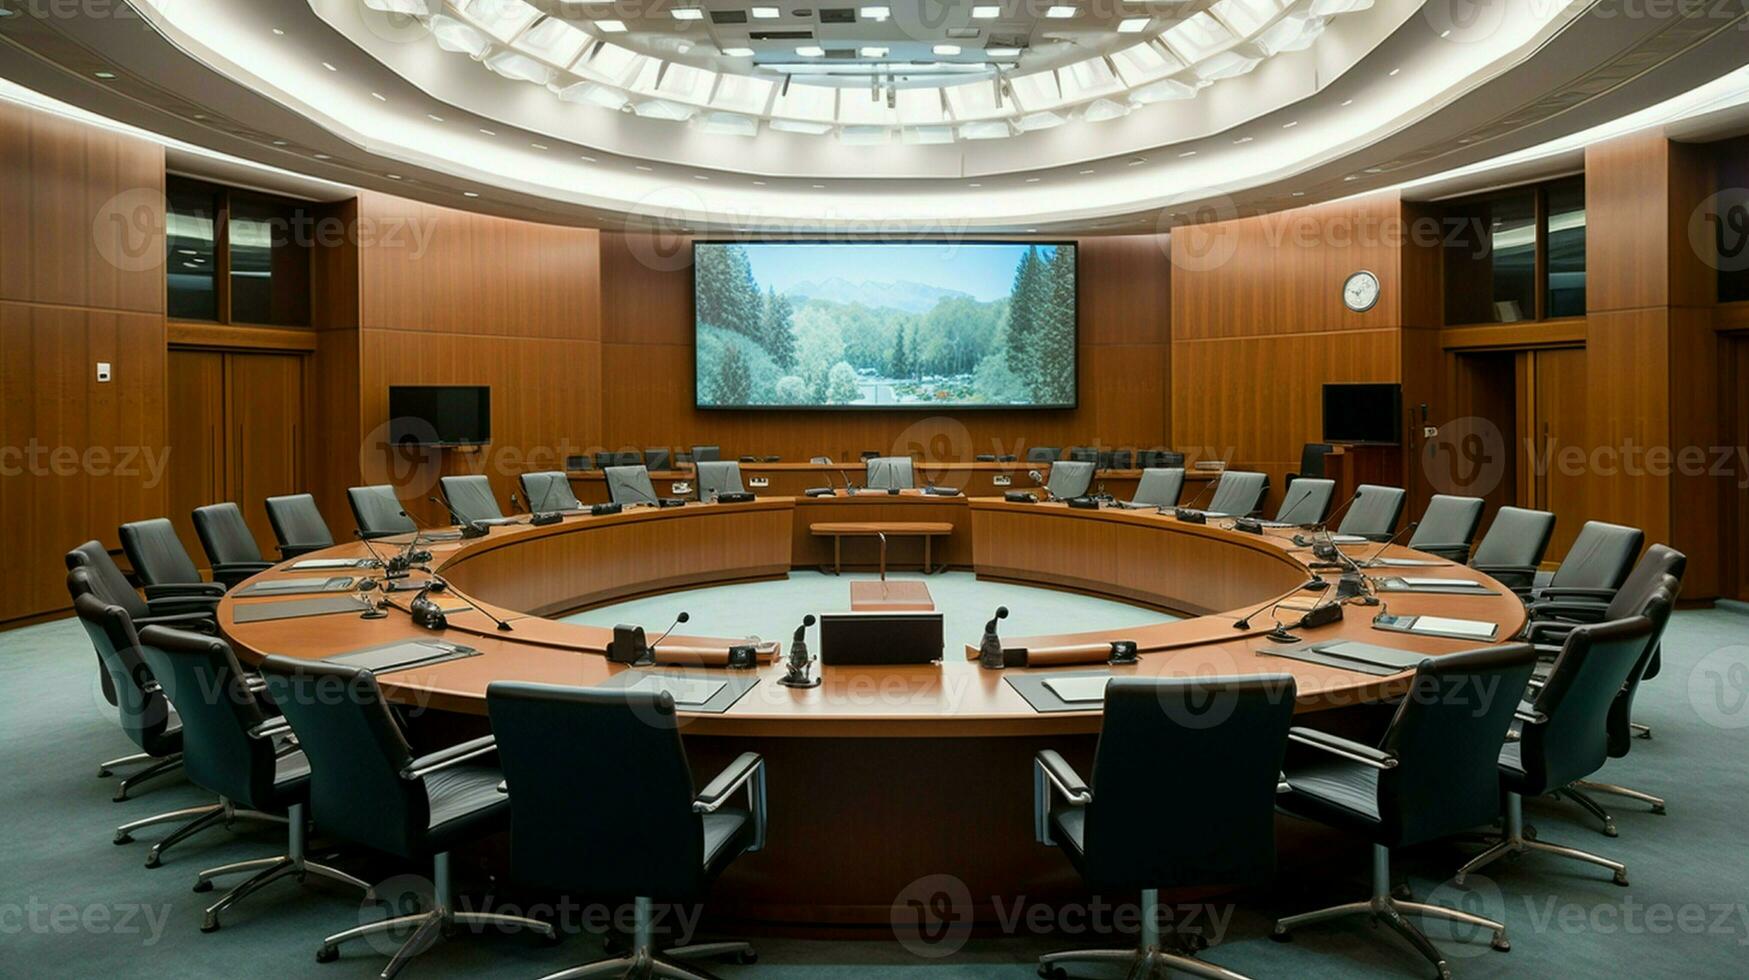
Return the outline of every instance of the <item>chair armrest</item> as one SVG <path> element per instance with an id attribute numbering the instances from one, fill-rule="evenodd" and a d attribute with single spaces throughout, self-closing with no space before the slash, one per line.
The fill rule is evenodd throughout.
<path id="1" fill-rule="evenodd" d="M 1470 565 L 1475 569 L 1497 577 L 1501 575 L 1520 575 L 1534 578 L 1535 574 L 1540 570 L 1538 566 L 1527 565 L 1492 564 L 1482 563 Z"/>
<path id="2" fill-rule="evenodd" d="M 1548 722 L 1548 716 L 1540 712 L 1530 702 L 1520 701 L 1514 713 L 1514 717 L 1519 721 L 1528 724 L 1542 725 Z"/>
<path id="3" fill-rule="evenodd" d="M 144 593 L 148 602 L 159 599 L 176 597 L 181 598 L 201 597 L 220 598 L 227 591 L 223 584 L 216 582 L 199 582 L 150 585 L 144 586 Z"/>
<path id="4" fill-rule="evenodd" d="M 1043 750 L 1035 757 L 1035 765 L 1044 778 L 1073 805 L 1082 806 L 1092 802 L 1092 793 L 1090 787 L 1066 760 L 1054 750 Z"/>
<path id="5" fill-rule="evenodd" d="M 749 781 L 763 765 L 763 758 L 757 753 L 745 752 L 732 762 L 698 793 L 693 801 L 692 808 L 695 813 L 710 813 L 720 809 L 736 791 Z"/>
<path id="6" fill-rule="evenodd" d="M 1528 611 L 1533 620 L 1555 620 L 1578 624 L 1602 622 L 1608 608 L 1607 604 L 1595 602 L 1548 599 L 1546 591 L 1541 596 L 1530 604 Z"/>
<path id="7" fill-rule="evenodd" d="M 291 732 L 290 724 L 283 716 L 264 721 L 250 729 L 247 734 L 251 739 L 271 739 Z"/>
<path id="8" fill-rule="evenodd" d="M 1605 605 L 1612 600 L 1619 590 L 1614 588 L 1545 587 L 1539 590 L 1539 599 L 1562 599 L 1585 603 L 1594 603 L 1598 605 Z"/>
<path id="9" fill-rule="evenodd" d="M 291 560 L 313 552 L 323 550 L 332 545 L 311 545 L 288 544 L 277 546 L 282 561 Z"/>
<path id="10" fill-rule="evenodd" d="M 1289 729 L 1288 740 L 1321 750 L 1376 769 L 1385 770 L 1395 768 L 1399 760 L 1394 755 L 1366 745 L 1310 728 L 1294 727 Z"/>
<path id="11" fill-rule="evenodd" d="M 240 563 L 217 564 L 211 569 L 215 580 L 223 583 L 227 589 L 233 588 L 248 578 L 272 568 L 274 563 L 266 562 L 248 562 Z"/>
<path id="12" fill-rule="evenodd" d="M 141 617 L 135 620 L 136 627 L 142 629 L 148 626 L 162 626 L 215 636 L 217 630 L 216 623 L 210 609 L 179 613 L 170 613 Z"/>
<path id="13" fill-rule="evenodd" d="M 445 748 L 410 761 L 400 774 L 403 779 L 419 780 L 430 774 L 485 756 L 496 751 L 495 736 L 487 735 Z"/>

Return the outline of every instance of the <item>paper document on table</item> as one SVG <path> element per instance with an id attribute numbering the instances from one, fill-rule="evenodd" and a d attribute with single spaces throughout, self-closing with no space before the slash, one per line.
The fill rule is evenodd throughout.
<path id="1" fill-rule="evenodd" d="M 1412 588 L 1435 588 L 1458 587 L 1483 588 L 1483 583 L 1478 580 L 1453 579 L 1432 577 L 1410 577 L 1406 576 L 1399 579 L 1405 585 Z"/>
<path id="2" fill-rule="evenodd" d="M 700 706 L 706 704 L 727 685 L 724 681 L 671 676 L 648 675 L 628 686 L 629 690 L 660 693 L 665 691 L 670 694 L 677 705 L 686 706 Z"/>
<path id="3" fill-rule="evenodd" d="M 1066 703 L 1103 702 L 1107 684 L 1111 678 L 1107 675 L 1054 678 L 1045 681 L 1045 686 Z"/>
<path id="4" fill-rule="evenodd" d="M 1452 618 L 1425 616 L 1416 617 L 1412 630 L 1416 632 L 1432 632 L 1481 639 L 1492 639 L 1497 631 L 1497 625 L 1489 622 Z"/>

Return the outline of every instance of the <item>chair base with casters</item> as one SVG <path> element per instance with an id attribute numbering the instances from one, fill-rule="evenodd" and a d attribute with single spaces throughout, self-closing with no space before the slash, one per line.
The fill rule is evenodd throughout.
<path id="1" fill-rule="evenodd" d="M 616 956 L 548 974 L 541 980 L 577 980 L 591 977 L 644 978 L 670 978 L 674 980 L 715 980 L 714 975 L 700 968 L 678 961 L 705 958 L 733 958 L 738 964 L 749 965 L 757 962 L 757 953 L 750 943 L 732 941 L 659 948 L 654 939 L 652 901 L 645 896 L 634 899 L 634 931 L 630 948 Z"/>
<path id="2" fill-rule="evenodd" d="M 1350 903 L 1283 918 L 1276 923 L 1271 937 L 1279 941 L 1289 941 L 1293 930 L 1309 924 L 1362 915 L 1368 916 L 1389 926 L 1432 963 L 1442 978 L 1450 978 L 1451 970 L 1444 956 L 1426 935 L 1405 917 L 1411 915 L 1441 919 L 1466 924 L 1492 931 L 1491 948 L 1505 953 L 1512 948 L 1504 924 L 1479 916 L 1442 906 L 1399 899 L 1393 893 L 1390 883 L 1389 848 L 1375 843 L 1373 847 L 1372 894 L 1368 901 Z"/>
<path id="3" fill-rule="evenodd" d="M 1577 793 L 1599 793 L 1643 802 L 1649 805 L 1651 814 L 1663 815 L 1667 813 L 1665 799 L 1647 793 L 1618 785 L 1587 780 L 1580 780 L 1570 785 L 1566 791 L 1570 794 Z"/>
<path id="4" fill-rule="evenodd" d="M 549 941 L 558 939 L 552 925 L 528 917 L 491 913 L 462 912 L 455 909 L 450 870 L 450 854 L 442 851 L 433 858 L 436 908 L 430 911 L 394 917 L 350 929 L 327 937 L 316 953 L 316 961 L 325 963 L 338 959 L 340 945 L 359 938 L 410 928 L 414 931 L 394 954 L 379 976 L 386 980 L 390 980 L 414 957 L 428 949 L 457 926 L 499 927 L 533 930 Z"/>
<path id="5" fill-rule="evenodd" d="M 214 888 L 214 878 L 252 871 L 258 872 L 233 888 L 205 910 L 201 927 L 202 932 L 212 932 L 220 928 L 219 915 L 266 885 L 283 878 L 294 876 L 301 882 L 309 875 L 353 886 L 368 895 L 372 890 L 368 883 L 342 871 L 307 859 L 307 842 L 308 822 L 303 804 L 292 804 L 287 818 L 288 834 L 288 852 L 284 856 L 239 862 L 201 871 L 193 888 L 196 893 L 208 892 Z"/>
<path id="6" fill-rule="evenodd" d="M 1613 871 L 1613 884 L 1624 887 L 1630 885 L 1625 865 L 1607 858 L 1571 847 L 1544 842 L 1525 832 L 1522 813 L 1522 796 L 1507 791 L 1506 796 L 1506 834 L 1485 851 L 1464 865 L 1454 877 L 1454 883 L 1462 885 L 1468 876 L 1504 856 L 1521 854 L 1530 851 L 1548 853 L 1600 866 Z"/>
<path id="7" fill-rule="evenodd" d="M 1141 933 L 1139 947 L 1128 949 L 1073 950 L 1049 953 L 1039 957 L 1038 975 L 1046 980 L 1064 980 L 1067 976 L 1066 963 L 1127 964 L 1129 980 L 1150 980 L 1167 977 L 1171 973 L 1178 972 L 1220 980 L 1247 980 L 1243 975 L 1194 958 L 1199 944 L 1196 938 L 1176 933 L 1171 934 L 1172 948 L 1163 947 L 1159 923 L 1159 902 L 1157 889 L 1144 889 L 1141 894 Z"/>
<path id="8" fill-rule="evenodd" d="M 187 821 L 153 845 L 144 864 L 148 868 L 160 867 L 162 854 L 171 847 L 201 831 L 221 822 L 227 827 L 237 820 L 248 820 L 274 824 L 287 824 L 287 817 L 253 810 L 238 809 L 228 800 L 220 799 L 217 803 L 173 811 L 124 824 L 116 829 L 113 839 L 115 845 L 124 845 L 132 842 L 134 832 L 148 826 L 181 821 Z"/>
<path id="9" fill-rule="evenodd" d="M 113 802 L 125 802 L 131 789 L 145 781 L 180 770 L 182 763 L 180 753 L 167 756 L 155 756 L 149 753 L 139 753 L 101 763 L 98 769 L 97 778 L 110 778 L 117 767 L 143 764 L 147 767 L 124 778 L 120 781 L 112 798 Z"/>

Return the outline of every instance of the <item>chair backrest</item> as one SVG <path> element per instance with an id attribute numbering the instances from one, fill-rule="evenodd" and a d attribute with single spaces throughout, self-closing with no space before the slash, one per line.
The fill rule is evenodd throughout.
<path id="1" fill-rule="evenodd" d="M 1642 614 L 1653 593 L 1664 586 L 1666 575 L 1678 582 L 1678 588 L 1671 590 L 1673 594 L 1679 591 L 1680 582 L 1686 570 L 1686 555 L 1664 544 L 1653 544 L 1645 550 L 1615 593 L 1604 613 L 1604 619 L 1616 619 Z"/>
<path id="2" fill-rule="evenodd" d="M 622 504 L 655 504 L 658 499 L 647 468 L 639 465 L 619 465 L 607 467 L 605 471 L 605 479 L 611 502 Z"/>
<path id="3" fill-rule="evenodd" d="M 696 464 L 696 477 L 699 500 L 709 500 L 721 493 L 740 493 L 745 492 L 738 461 L 707 461 Z"/>
<path id="4" fill-rule="evenodd" d="M 367 538 L 373 539 L 417 531 L 417 526 L 406 513 L 392 486 L 386 485 L 350 487 L 347 492 L 349 504 L 353 512 L 358 530 Z"/>
<path id="5" fill-rule="evenodd" d="M 1540 564 L 1546 552 L 1556 520 L 1555 514 L 1545 511 L 1506 506 L 1499 508 L 1487 531 L 1472 552 L 1469 562 L 1472 566 L 1481 567 L 1533 569 Z M 1528 589 L 1534 577 L 1530 572 L 1519 576 L 1508 576 L 1520 581 L 1501 580 L 1513 588 Z"/>
<path id="6" fill-rule="evenodd" d="M 674 901 L 698 898 L 703 885 L 702 819 L 690 809 L 696 790 L 675 719 L 673 698 L 665 692 L 577 688 L 499 681 L 487 687 L 488 711 L 511 801 L 511 863 L 514 876 L 527 883 L 563 890 Z"/>
<path id="7" fill-rule="evenodd" d="M 568 476 L 562 471 L 527 472 L 520 475 L 519 481 L 530 510 L 537 512 L 573 510 L 581 509 L 582 505 L 571 488 Z"/>
<path id="8" fill-rule="evenodd" d="M 721 461 L 721 451 L 718 445 L 696 445 L 691 447 L 691 456 L 694 463 L 713 461 Z"/>
<path id="9" fill-rule="evenodd" d="M 914 487 L 913 463 L 910 457 L 873 457 L 866 461 L 865 486 L 871 489 L 909 489 Z"/>
<path id="10" fill-rule="evenodd" d="M 661 471 L 670 469 L 672 464 L 672 455 L 670 449 L 645 449 L 642 456 L 643 462 L 647 469 L 654 471 Z"/>
<path id="11" fill-rule="evenodd" d="M 267 497 L 265 503 L 266 511 L 277 542 L 281 549 L 294 548 L 308 550 L 332 546 L 335 542 L 313 496 L 308 494 Z"/>
<path id="12" fill-rule="evenodd" d="M 263 558 L 258 545 L 239 508 L 232 501 L 197 507 L 192 515 L 196 533 L 208 558 L 214 566 L 228 564 L 261 562 Z"/>
<path id="13" fill-rule="evenodd" d="M 66 553 L 65 560 L 68 570 L 83 569 L 89 574 L 85 587 L 107 603 L 119 606 L 133 619 L 150 615 L 150 608 L 113 559 L 101 542 L 92 539 Z M 69 578 L 69 588 L 73 580 Z"/>
<path id="14" fill-rule="evenodd" d="M 121 606 L 107 602 L 96 593 L 87 570 L 79 567 L 68 572 L 68 589 L 73 598 L 73 607 L 116 691 L 118 715 L 123 731 L 140 749 L 160 756 L 176 749 L 166 738 L 171 717 L 170 704 L 164 694 L 154 685 L 151 671 L 140 656 L 139 640 L 131 618 Z"/>
<path id="15" fill-rule="evenodd" d="M 1143 470 L 1132 503 L 1164 507 L 1172 507 L 1176 505 L 1181 494 L 1185 474 L 1181 467 L 1151 468 Z"/>
<path id="16" fill-rule="evenodd" d="M 1341 534 L 1361 535 L 1382 540 L 1395 532 L 1405 504 L 1406 492 L 1402 488 L 1363 484 L 1357 488 L 1355 497 L 1349 505 L 1337 530 Z"/>
<path id="17" fill-rule="evenodd" d="M 439 477 L 441 491 L 450 508 L 464 522 L 501 519 L 504 515 L 492 490 L 489 478 L 482 474 Z"/>
<path id="18" fill-rule="evenodd" d="M 1652 630 L 1643 652 L 1630 673 L 1628 680 L 1612 703 L 1606 723 L 1607 750 L 1609 757 L 1618 758 L 1628 754 L 1635 740 L 1632 727 L 1632 708 L 1638 687 L 1658 653 L 1660 643 L 1681 588 L 1681 580 L 1675 575 L 1663 574 L 1658 587 L 1646 596 L 1637 613 L 1651 621 Z"/>
<path id="19" fill-rule="evenodd" d="M 1102 728 L 1090 777 L 1094 800 L 1087 807 L 1084 849 L 1087 883 L 1096 890 L 1256 884 L 1267 880 L 1274 868 L 1274 802 L 1295 701 L 1293 677 L 1280 674 L 1242 677 L 1116 678 L 1107 684 Z"/>
<path id="20" fill-rule="evenodd" d="M 1025 460 L 1030 463 L 1041 462 L 1053 462 L 1061 457 L 1061 449 L 1057 447 L 1050 447 L 1039 446 L 1030 448 L 1026 451 Z"/>
<path id="21" fill-rule="evenodd" d="M 1081 447 L 1070 447 L 1067 452 L 1066 458 L 1070 460 L 1097 464 L 1100 457 L 1100 451 L 1094 447 L 1079 446 Z"/>
<path id="22" fill-rule="evenodd" d="M 276 763 L 272 740 L 250 737 L 249 730 L 267 720 L 267 715 L 244 680 L 244 673 L 229 645 L 219 638 L 151 625 L 140 632 L 140 656 L 176 708 L 183 733 L 184 770 L 191 782 L 240 806 L 253 809 L 263 809 L 271 799 Z"/>
<path id="23" fill-rule="evenodd" d="M 1516 643 L 1436 657 L 1422 661 L 1379 747 L 1397 757 L 1397 767 L 1380 772 L 1378 785 L 1380 817 L 1390 844 L 1410 845 L 1443 836 L 1496 819 L 1500 813 L 1498 757 L 1517 708 L 1534 670 L 1536 655 L 1530 644 Z"/>
<path id="24" fill-rule="evenodd" d="M 1295 482 L 1301 477 L 1324 478 L 1326 465 L 1325 457 L 1335 449 L 1332 445 L 1324 443 L 1307 443 L 1302 446 L 1300 465 Z"/>
<path id="25" fill-rule="evenodd" d="M 1142 469 L 1157 468 L 1183 468 L 1185 464 L 1185 458 L 1183 453 L 1161 449 L 1137 451 L 1134 465 Z"/>
<path id="26" fill-rule="evenodd" d="M 1474 539 L 1486 504 L 1482 498 L 1441 494 L 1431 496 L 1428 506 L 1408 543 L 1409 547 L 1462 545 L 1467 547 Z"/>
<path id="27" fill-rule="evenodd" d="M 1135 468 L 1135 458 L 1133 450 L 1117 450 L 1101 451 L 1098 464 L 1100 470 L 1126 470 Z"/>
<path id="28" fill-rule="evenodd" d="M 1335 490 L 1335 480 L 1313 477 L 1301 477 L 1293 480 L 1285 490 L 1282 505 L 1274 518 L 1276 522 L 1292 524 L 1317 524 L 1323 521 L 1329 510 Z"/>
<path id="29" fill-rule="evenodd" d="M 259 666 L 269 694 L 293 730 L 311 766 L 310 790 L 311 816 L 325 833 L 405 857 L 415 857 L 430 820 L 430 802 L 423 783 L 401 775 L 414 757 L 371 672 L 345 665 L 270 656 Z"/>
<path id="30" fill-rule="evenodd" d="M 1086 496 L 1094 476 L 1096 464 L 1092 461 L 1071 459 L 1055 462 L 1051 466 L 1047 487 L 1053 496 L 1059 498 L 1072 498 Z"/>
<path id="31" fill-rule="evenodd" d="M 1215 493 L 1205 508 L 1212 513 L 1245 516 L 1253 513 L 1260 507 L 1267 487 L 1267 475 L 1261 472 L 1239 471 L 1226 471 L 1220 475 Z"/>
<path id="32" fill-rule="evenodd" d="M 1532 708 L 1543 720 L 1522 725 L 1521 759 L 1528 778 L 1527 794 L 1536 795 L 1586 777 L 1601 767 L 1608 758 L 1609 740 L 1608 723 L 1610 710 L 1653 640 L 1654 622 L 1645 615 L 1581 625 L 1570 630 Z"/>
<path id="33" fill-rule="evenodd" d="M 184 548 L 171 522 L 166 518 L 155 518 L 120 525 L 119 533 L 121 544 L 136 574 L 144 584 L 154 585 L 197 583 L 203 581 L 198 569 Z"/>
<path id="34" fill-rule="evenodd" d="M 1642 547 L 1644 535 L 1640 529 L 1598 521 L 1587 521 L 1549 582 L 1549 588 L 1588 588 L 1617 589 L 1626 578 Z"/>

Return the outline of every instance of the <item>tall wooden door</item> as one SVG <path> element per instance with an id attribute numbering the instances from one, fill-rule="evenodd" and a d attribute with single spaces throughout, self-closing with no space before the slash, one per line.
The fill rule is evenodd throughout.
<path id="1" fill-rule="evenodd" d="M 1584 490 L 1590 458 L 1587 451 L 1586 412 L 1587 401 L 1586 356 L 1583 347 L 1524 351 L 1518 359 L 1519 399 L 1518 423 L 1521 452 L 1518 474 L 1520 505 L 1551 511 L 1559 516 L 1545 561 L 1557 561 L 1564 556 L 1583 523 L 1582 517 L 1587 511 Z"/>
<path id="2" fill-rule="evenodd" d="M 266 497 L 304 492 L 302 439 L 305 357 L 289 354 L 232 353 L 226 355 L 229 440 L 227 499 L 239 505 L 265 556 L 273 558 L 275 538 L 264 510 Z"/>
<path id="3" fill-rule="evenodd" d="M 188 552 L 202 568 L 208 564 L 192 527 L 191 513 L 194 508 L 225 499 L 228 485 L 226 457 L 229 443 L 226 415 L 226 354 L 218 351 L 172 349 L 168 354 L 167 443 L 169 451 L 167 500 L 170 515 Z"/>

